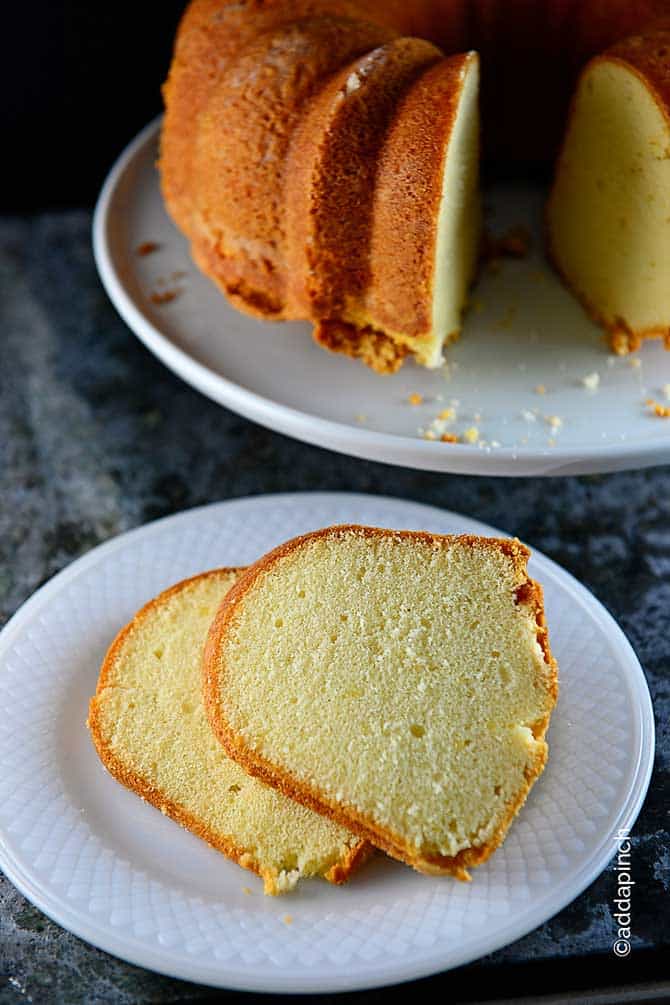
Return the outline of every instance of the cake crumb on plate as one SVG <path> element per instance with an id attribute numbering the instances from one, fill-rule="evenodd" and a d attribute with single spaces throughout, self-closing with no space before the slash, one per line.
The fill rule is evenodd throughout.
<path id="1" fill-rule="evenodd" d="M 528 228 L 522 225 L 512 227 L 499 236 L 495 236 L 485 229 L 482 242 L 481 258 L 485 261 L 491 262 L 503 257 L 524 258 L 528 255 L 532 242 L 532 237 Z"/>
<path id="2" fill-rule="evenodd" d="M 144 241 L 136 249 L 137 256 L 144 257 L 153 253 L 159 249 L 160 245 L 154 241 Z"/>
<path id="3" fill-rule="evenodd" d="M 596 371 L 581 378 L 581 383 L 584 387 L 586 389 L 590 391 L 595 391 L 598 389 L 600 382 L 600 375 Z"/>
<path id="4" fill-rule="evenodd" d="M 660 418 L 670 418 L 670 406 L 665 406 L 655 401 L 654 399 L 648 398 L 645 403 L 652 411 L 654 415 Z"/>
<path id="5" fill-rule="evenodd" d="M 152 292 L 150 295 L 150 299 L 153 304 L 162 305 L 169 303 L 176 299 L 179 295 L 180 290 L 168 289 L 161 291 L 157 290 Z"/>

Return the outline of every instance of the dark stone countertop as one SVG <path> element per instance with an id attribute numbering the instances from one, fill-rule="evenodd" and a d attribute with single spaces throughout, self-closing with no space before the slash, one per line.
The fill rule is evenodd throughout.
<path id="1" fill-rule="evenodd" d="M 612 955 L 614 874 L 610 868 L 571 905 L 529 936 L 466 968 L 416 983 L 417 991 L 465 1001 L 657 980 L 669 976 L 664 961 L 670 940 L 667 900 L 670 869 L 668 730 L 670 641 L 670 468 L 558 480 L 476 478 L 416 472 L 348 458 L 286 439 L 209 402 L 163 368 L 139 343 L 115 313 L 97 279 L 90 247 L 90 216 L 83 210 L 0 222 L 0 311 L 2 315 L 0 385 L 0 625 L 43 582 L 100 541 L 157 517 L 211 501 L 259 493 L 318 489 L 383 493 L 431 503 L 468 514 L 520 536 L 562 564 L 590 588 L 620 622 L 642 661 L 656 706 L 657 758 L 649 795 L 632 835 L 635 882 L 633 953 L 623 961 Z M 83 943 L 42 916 L 0 874 L 0 1005 L 30 1001 L 92 1004 L 214 1001 L 233 996 L 142 971 Z M 368 1002 L 407 995 L 408 987 L 337 997 Z"/>

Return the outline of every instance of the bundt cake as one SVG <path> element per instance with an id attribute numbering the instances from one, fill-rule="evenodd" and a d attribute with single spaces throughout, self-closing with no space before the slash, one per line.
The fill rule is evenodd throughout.
<path id="1" fill-rule="evenodd" d="M 393 372 L 408 354 L 429 368 L 441 363 L 443 346 L 457 335 L 469 285 L 474 276 L 479 232 L 479 57 L 482 65 L 483 144 L 487 161 L 495 166 L 551 162 L 558 149 L 576 79 L 588 60 L 573 107 L 548 214 L 551 251 L 558 268 L 598 318 L 615 331 L 619 350 L 670 329 L 670 310 L 659 289 L 670 289 L 669 256 L 661 257 L 667 215 L 660 190 L 667 168 L 655 154 L 641 151 L 651 136 L 662 141 L 668 130 L 668 55 L 662 19 L 670 16 L 668 0 L 345 0 L 192 0 L 182 19 L 164 95 L 166 107 L 160 157 L 162 187 L 168 210 L 190 241 L 195 260 L 239 308 L 265 319 L 310 319 L 320 345 L 361 359 L 381 372 Z M 641 174 L 621 209 L 615 194 L 628 159 Z M 596 117 L 598 137 L 621 152 L 609 166 L 588 125 Z M 619 110 L 621 106 L 646 108 L 644 128 Z M 605 183 L 593 206 L 590 194 L 596 177 Z M 655 200 L 633 219 L 638 207 L 653 191 Z M 605 244 L 608 252 L 597 261 L 588 255 Z M 627 220 L 612 249 L 609 236 Z M 575 248 L 576 234 L 587 229 L 587 240 Z"/>
<path id="2" fill-rule="evenodd" d="M 541 589 L 527 574 L 528 551 L 519 541 L 435 535 L 348 526 L 317 531 L 284 544 L 249 568 L 227 595 L 210 629 L 203 660 L 205 705 L 211 725 L 228 753 L 252 774 L 353 831 L 419 871 L 468 879 L 467 869 L 484 861 L 501 842 L 547 759 L 545 736 L 557 692 L 556 666 L 547 641 Z"/>
<path id="3" fill-rule="evenodd" d="M 88 723 L 94 744 L 104 765 L 117 780 L 236 862 L 262 876 L 266 893 L 277 894 L 290 890 L 303 877 L 320 875 L 335 883 L 344 882 L 370 849 L 351 833 L 248 776 L 234 761 L 227 757 L 209 727 L 203 705 L 201 685 L 201 659 L 208 628 L 223 597 L 239 576 L 239 570 L 219 569 L 177 584 L 143 607 L 117 637 L 102 664 L 96 694 L 91 700 Z"/>

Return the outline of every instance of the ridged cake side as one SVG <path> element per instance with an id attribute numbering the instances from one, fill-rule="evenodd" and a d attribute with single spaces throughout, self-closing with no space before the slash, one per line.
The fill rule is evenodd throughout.
<path id="1" fill-rule="evenodd" d="M 118 781 L 234 861 L 263 877 L 266 894 L 279 894 L 292 888 L 300 878 L 319 874 L 334 883 L 343 883 L 368 854 L 368 847 L 350 833 L 250 777 L 226 755 L 207 724 L 201 692 L 201 655 L 207 631 L 221 600 L 240 575 L 240 570 L 221 569 L 181 582 L 145 605 L 116 637 L 102 665 L 95 696 L 91 699 L 88 723 L 92 738 L 103 764 Z"/>
<path id="2" fill-rule="evenodd" d="M 410 351 L 428 365 L 440 364 L 442 344 L 460 330 L 460 314 L 475 267 L 479 233 L 477 81 L 477 57 L 471 54 L 444 60 L 434 45 L 406 37 L 389 43 L 340 70 L 312 102 L 295 135 L 288 156 L 287 187 L 287 263 L 296 314 L 315 320 L 315 339 L 326 348 L 359 357 L 380 372 L 392 372 Z M 447 286 L 443 298 L 452 310 L 436 321 L 434 308 L 441 282 Z M 449 254 L 438 256 L 440 235 L 446 234 Z M 465 88 L 472 96 L 464 113 L 461 109 Z M 465 134 L 459 115 L 468 119 Z M 451 212 L 440 215 L 443 203 Z"/>
<path id="3" fill-rule="evenodd" d="M 420 180 L 430 191 L 415 220 L 428 222 L 420 254 L 410 232 L 406 248 L 387 227 L 367 228 L 371 242 L 375 231 L 386 249 L 360 240 L 379 203 L 408 205 L 402 179 L 392 170 L 384 174 L 382 145 L 371 143 L 364 177 L 374 179 L 349 223 L 334 269 L 320 247 L 315 255 L 325 275 L 316 281 L 304 261 L 298 274 L 288 266 L 288 258 L 301 259 L 292 240 L 286 241 L 286 213 L 300 205 L 290 194 L 293 170 L 307 171 L 294 155 L 288 175 L 289 139 L 328 91 L 332 78 L 351 63 L 402 38 L 415 45 L 417 38 L 463 60 L 470 49 L 482 52 L 484 147 L 489 157 L 508 172 L 520 163 L 546 164 L 556 155 L 574 83 L 585 62 L 618 41 L 644 29 L 642 46 L 631 56 L 629 41 L 619 55 L 636 67 L 650 59 L 655 40 L 649 27 L 658 17 L 670 15 L 670 0 L 548 0 L 544 4 L 531 0 L 364 0 L 192 0 L 180 24 L 172 66 L 164 90 L 166 108 L 160 159 L 163 194 L 170 213 L 191 242 L 194 258 L 238 308 L 262 318 L 312 320 L 319 345 L 360 358 L 381 372 L 393 372 L 410 353 L 425 366 L 441 362 L 437 347 L 457 334 L 471 264 L 470 247 L 448 256 L 439 274 L 442 294 L 426 278 L 426 248 L 450 227 L 450 210 L 441 214 L 430 196 L 436 152 Z M 347 164 L 327 158 L 332 175 L 316 172 L 312 198 L 317 204 L 348 206 L 347 200 L 322 199 L 329 180 L 339 190 Z M 432 90 L 424 92 L 425 108 L 445 111 L 433 124 L 447 150 L 442 125 L 451 121 L 435 72 Z M 346 132 L 350 137 L 367 128 L 365 110 L 376 102 L 372 91 L 348 103 L 353 112 Z M 396 113 L 387 117 L 389 150 L 394 137 L 409 131 L 409 107 L 398 94 Z M 618 329 L 614 348 L 631 347 L 640 341 L 639 326 L 626 323 Z M 394 247 L 394 272 L 405 278 L 390 299 L 384 287 L 385 266 Z M 315 304 L 322 292 L 327 302 L 345 305 L 318 313 Z M 670 317 L 643 334 L 665 334 Z M 363 144 L 352 149 L 352 160 L 362 166 Z M 332 135 L 315 133 L 310 141 L 317 146 Z M 591 306 L 598 319 L 610 327 L 606 313 Z M 466 188 L 477 185 L 476 171 L 469 173 Z M 345 229 L 332 219 L 328 225 L 341 234 Z M 454 98 L 462 83 L 452 76 Z M 351 245 L 353 255 L 345 261 L 344 248 Z M 361 181 L 351 173 L 352 191 Z M 670 106 L 657 90 L 665 111 Z M 450 263 L 458 281 L 451 283 Z M 433 318 L 429 337 L 425 321 Z M 471 246 L 478 229 L 473 224 Z"/>
<path id="4" fill-rule="evenodd" d="M 205 703 L 212 727 L 230 755 L 269 784 L 338 821 L 420 871 L 469 878 L 467 869 L 484 861 L 501 842 L 547 758 L 545 735 L 557 693 L 556 665 L 549 648 L 540 587 L 526 575 L 528 551 L 520 542 L 467 536 L 454 537 L 356 527 L 334 527 L 290 541 L 251 567 L 224 601 L 208 637 L 204 661 Z"/>
<path id="5" fill-rule="evenodd" d="M 166 111 L 161 140 L 160 168 L 163 193 L 169 210 L 179 227 L 190 236 L 192 223 L 194 188 L 192 175 L 194 154 L 200 127 L 200 119 L 228 68 L 260 35 L 288 25 L 301 18 L 323 13 L 360 19 L 360 10 L 357 4 L 348 0 L 325 4 L 319 0 L 285 0 L 268 4 L 260 0 L 241 3 L 236 0 L 191 0 L 182 17 L 177 34 L 172 62 L 163 90 Z M 384 17 L 371 18 L 379 24 L 384 23 Z M 220 123 L 223 132 L 226 123 Z"/>
<path id="6" fill-rule="evenodd" d="M 306 316 L 288 301 L 286 286 L 292 272 L 286 238 L 286 188 L 290 178 L 290 164 L 286 164 L 289 144 L 317 87 L 343 64 L 385 42 L 392 34 L 382 27 L 341 18 L 322 17 L 317 19 L 304 19 L 259 35 L 227 66 L 201 117 L 192 169 L 194 208 L 192 224 L 195 254 L 238 307 L 262 317 L 290 318 Z"/>

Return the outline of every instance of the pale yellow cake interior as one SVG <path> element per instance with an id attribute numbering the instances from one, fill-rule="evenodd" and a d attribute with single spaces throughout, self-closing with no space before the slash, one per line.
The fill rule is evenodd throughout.
<path id="1" fill-rule="evenodd" d="M 238 607 L 217 656 L 224 685 L 218 696 L 225 720 L 247 746 L 291 777 L 323 792 L 331 803 L 351 807 L 422 855 L 450 856 L 490 841 L 523 797 L 546 758 L 545 729 L 555 698 L 555 681 L 537 639 L 537 624 L 530 606 L 517 602 L 515 589 L 527 579 L 522 567 L 497 547 L 472 545 L 453 538 L 438 544 L 419 538 L 378 537 L 338 531 L 307 541 L 261 573 Z"/>
<path id="2" fill-rule="evenodd" d="M 476 56 L 468 61 L 463 71 L 464 81 L 456 118 L 445 154 L 441 202 L 438 218 L 432 314 L 432 334 L 426 345 L 417 348 L 417 361 L 429 367 L 439 367 L 444 361 L 443 348 L 458 335 L 470 285 L 476 270 L 481 224 L 481 210 L 479 188 L 479 63 Z"/>
<path id="3" fill-rule="evenodd" d="M 554 259 L 568 282 L 598 316 L 611 328 L 621 328 L 640 334 L 667 327 L 670 310 L 670 285 L 667 268 L 670 261 L 670 123 L 648 87 L 629 67 L 615 59 L 595 60 L 582 76 L 548 208 L 549 235 Z"/>
<path id="4" fill-rule="evenodd" d="M 94 698 L 105 743 L 121 763 L 161 793 L 164 798 L 186 809 L 217 837 L 231 843 L 257 863 L 265 880 L 266 892 L 277 893 L 292 888 L 300 877 L 326 873 L 330 867 L 344 859 L 360 842 L 347 831 L 250 777 L 226 755 L 206 721 L 201 693 L 201 654 L 208 629 L 220 602 L 237 576 L 220 572 L 200 577 L 154 607 L 126 637 L 118 654 L 107 687 Z"/>

